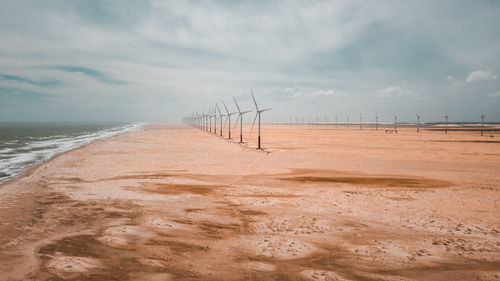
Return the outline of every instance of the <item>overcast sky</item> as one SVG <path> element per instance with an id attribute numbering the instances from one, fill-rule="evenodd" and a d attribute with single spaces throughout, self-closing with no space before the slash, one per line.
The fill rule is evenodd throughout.
<path id="1" fill-rule="evenodd" d="M 349 114 L 354 121 L 362 113 L 366 120 L 374 119 L 377 111 L 382 120 L 390 120 L 395 113 L 404 121 L 412 121 L 418 111 L 425 121 L 441 120 L 447 111 L 451 121 L 478 120 L 483 110 L 488 121 L 500 121 L 500 1 L 398 1 L 248 1 L 244 3 L 229 0 L 223 1 L 49 1 L 1 0 L 0 5 L 0 121 L 177 121 L 190 112 L 208 110 L 217 102 L 223 101 L 234 110 L 233 95 L 245 109 L 251 109 L 250 88 L 262 106 L 274 108 L 265 116 L 339 116 L 339 121 Z"/>

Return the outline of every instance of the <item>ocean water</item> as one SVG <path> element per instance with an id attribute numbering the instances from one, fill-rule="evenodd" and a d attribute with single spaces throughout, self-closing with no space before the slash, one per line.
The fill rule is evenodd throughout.
<path id="1" fill-rule="evenodd" d="M 10 123 L 0 122 L 0 183 L 16 176 L 29 165 L 43 162 L 60 153 L 76 148 L 94 141 L 117 135 L 122 133 L 134 131 L 140 129 L 145 123 L 129 123 L 125 124 L 113 123 L 101 123 L 97 124 L 87 123 Z"/>

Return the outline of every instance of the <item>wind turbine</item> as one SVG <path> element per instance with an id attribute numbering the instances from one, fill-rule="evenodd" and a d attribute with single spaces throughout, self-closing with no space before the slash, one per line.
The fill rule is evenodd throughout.
<path id="1" fill-rule="evenodd" d="M 223 132 L 222 128 L 223 130 L 222 121 L 222 117 L 227 115 L 222 114 L 220 110 L 220 109 L 216 103 L 217 106 L 216 107 L 219 112 L 220 126 L 220 135 L 221 137 L 223 133 L 222 130 Z"/>
<path id="2" fill-rule="evenodd" d="M 198 112 L 195 113 L 195 117 L 196 127 L 199 129 L 201 129 L 200 124 L 200 119 L 199 115 L 200 116 Z"/>
<path id="3" fill-rule="evenodd" d="M 484 112 L 482 112 L 481 119 L 481 136 L 483 136 L 484 123 L 484 119 L 485 117 Z"/>
<path id="4" fill-rule="evenodd" d="M 214 128 L 217 128 L 217 108 L 220 107 L 216 104 L 218 103 L 215 103 L 214 112 Z M 217 135 L 217 130 L 214 130 L 214 135 Z"/>
<path id="5" fill-rule="evenodd" d="M 375 120 L 376 132 L 378 129 L 378 113 L 377 111 Z"/>
<path id="6" fill-rule="evenodd" d="M 200 116 L 201 126 L 201 128 L 204 132 L 205 128 L 205 115 L 204 110 Z"/>
<path id="7" fill-rule="evenodd" d="M 206 114 L 205 112 L 205 131 L 209 132 L 208 131 L 208 122 L 209 124 L 208 120 L 209 121 L 208 119 L 210 119 L 210 115 L 208 111 Z"/>
<path id="8" fill-rule="evenodd" d="M 212 112 L 214 111 L 210 111 L 209 114 L 209 131 L 211 134 L 212 130 L 212 119 L 215 115 L 216 114 Z"/>
<path id="9" fill-rule="evenodd" d="M 229 127 L 228 125 L 228 139 L 231 139 L 231 115 L 238 113 L 239 112 L 234 112 L 230 113 L 227 107 L 224 102 L 224 101 L 222 102 L 225 109 L 227 113 L 229 123 L 228 121 L 228 123 Z"/>
<path id="10" fill-rule="evenodd" d="M 242 131 L 243 115 L 247 113 L 252 112 L 250 110 L 242 112 L 234 96 L 233 95 L 233 99 L 237 108 L 238 112 L 238 116 L 235 125 L 237 125 L 239 119 L 240 123 L 240 143 L 243 143 L 242 135 Z"/>
<path id="11" fill-rule="evenodd" d="M 254 124 L 258 116 L 258 149 L 261 149 L 261 113 L 266 111 L 271 110 L 271 108 L 263 109 L 259 110 L 258 106 L 255 99 L 252 88 L 251 90 L 252 96 L 256 109 L 256 114 L 253 121 L 252 125 L 251 130 L 252 131 Z"/>
<path id="12" fill-rule="evenodd" d="M 447 134 L 448 130 L 448 117 L 449 119 L 448 113 L 446 113 L 445 118 L 445 123 L 446 121 L 445 128 L 445 134 Z"/>
<path id="13" fill-rule="evenodd" d="M 396 134 L 397 132 L 397 117 L 394 113 L 394 130 Z"/>
<path id="14" fill-rule="evenodd" d="M 217 108 L 218 106 L 216 102 L 214 110 L 214 116 L 215 118 L 214 123 L 214 134 L 217 135 Z"/>
<path id="15" fill-rule="evenodd" d="M 420 130 L 420 117 L 419 113 L 416 114 L 417 118 L 417 132 L 421 131 Z"/>
<path id="16" fill-rule="evenodd" d="M 361 113 L 360 115 L 360 130 L 362 130 L 363 121 L 363 117 Z"/>
<path id="17" fill-rule="evenodd" d="M 207 127 L 208 123 L 207 125 L 208 114 L 203 111 L 202 117 L 203 119 L 203 129 L 204 131 L 208 131 L 208 125 Z"/>

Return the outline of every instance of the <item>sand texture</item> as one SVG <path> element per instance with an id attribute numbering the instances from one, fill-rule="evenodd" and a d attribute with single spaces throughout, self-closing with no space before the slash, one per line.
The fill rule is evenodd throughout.
<path id="1" fill-rule="evenodd" d="M 183 125 L 149 125 L 143 130 L 97 142 L 61 155 L 0 186 L 0 280 L 399 280 L 500 280 L 500 140 L 472 132 L 453 132 L 427 131 L 417 133 L 412 129 L 402 129 L 396 134 L 383 131 L 329 128 L 320 126 L 300 127 L 267 125 L 263 127 L 263 152 L 255 149 L 255 132 L 245 146 Z"/>

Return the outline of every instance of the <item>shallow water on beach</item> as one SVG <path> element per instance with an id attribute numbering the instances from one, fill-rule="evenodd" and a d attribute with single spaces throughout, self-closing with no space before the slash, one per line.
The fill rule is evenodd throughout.
<path id="1" fill-rule="evenodd" d="M 43 123 L 0 122 L 0 183 L 14 177 L 28 165 L 39 163 L 49 159 L 58 154 L 81 146 L 89 143 L 93 141 L 106 138 L 123 133 L 138 130 L 143 126 L 143 123 L 70 123 L 65 122 Z"/>

